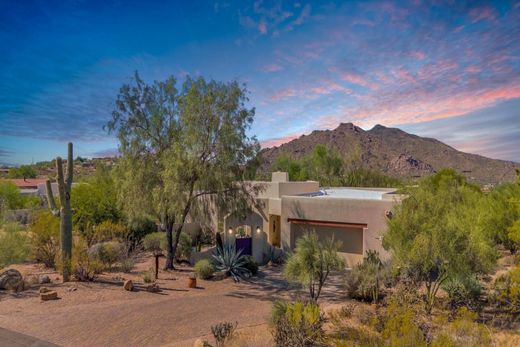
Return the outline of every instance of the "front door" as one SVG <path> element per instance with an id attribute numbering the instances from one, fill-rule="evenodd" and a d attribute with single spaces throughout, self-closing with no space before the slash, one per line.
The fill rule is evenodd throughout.
<path id="1" fill-rule="evenodd" d="M 281 217 L 278 215 L 269 215 L 269 243 L 274 246 L 280 247 L 281 243 Z"/>

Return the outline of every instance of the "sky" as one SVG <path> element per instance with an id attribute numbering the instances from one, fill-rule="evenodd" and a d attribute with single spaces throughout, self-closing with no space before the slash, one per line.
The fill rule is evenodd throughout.
<path id="1" fill-rule="evenodd" d="M 367 130 L 377 124 L 394 127 L 422 136 L 434 137 L 460 150 L 495 158 L 520 162 L 520 1 L 481 2 L 477 1 L 315 1 L 110 1 L 0 0 L 0 164 L 16 165 L 46 160 L 66 154 L 66 142 L 74 141 L 76 156 L 97 157 L 117 154 L 117 140 L 102 129 L 110 118 L 119 88 L 130 81 L 135 70 L 147 81 L 163 80 L 172 74 L 182 80 L 188 75 L 223 81 L 236 80 L 247 85 L 250 106 L 257 109 L 252 131 L 264 146 L 278 145 L 317 129 L 333 129 L 343 122 L 351 122 Z"/>

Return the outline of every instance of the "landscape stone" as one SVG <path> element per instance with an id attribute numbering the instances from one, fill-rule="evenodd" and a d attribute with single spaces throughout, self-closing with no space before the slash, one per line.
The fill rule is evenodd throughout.
<path id="1" fill-rule="evenodd" d="M 40 277 L 39 283 L 42 284 L 47 284 L 51 282 L 51 280 L 49 276 L 48 275 L 44 275 Z"/>
<path id="2" fill-rule="evenodd" d="M 155 293 L 160 291 L 160 290 L 159 286 L 155 283 L 148 285 L 146 289 L 149 292 L 153 292 Z"/>
<path id="3" fill-rule="evenodd" d="M 42 293 L 40 293 L 40 297 L 42 301 L 56 300 L 58 299 L 58 295 L 56 291 L 53 291 L 52 290 Z"/>
<path id="4" fill-rule="evenodd" d="M 21 291 L 24 287 L 23 277 L 19 271 L 15 269 L 8 269 L 0 274 L 0 289 Z"/>
<path id="5" fill-rule="evenodd" d="M 52 291 L 48 288 L 46 287 L 42 287 L 39 289 L 39 293 L 46 293 Z"/>
<path id="6" fill-rule="evenodd" d="M 124 290 L 128 291 L 132 291 L 134 286 L 133 287 L 133 283 L 132 280 L 126 280 L 123 285 Z"/>

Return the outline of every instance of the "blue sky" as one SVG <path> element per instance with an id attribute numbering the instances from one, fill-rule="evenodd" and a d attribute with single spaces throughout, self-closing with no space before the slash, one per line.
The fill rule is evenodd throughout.
<path id="1" fill-rule="evenodd" d="M 520 162 L 520 1 L 480 2 L 407 1 L 317 2 L 241 1 L 5 1 L 0 2 L 0 163 L 18 164 L 50 159 L 65 152 L 65 142 L 74 141 L 77 155 L 100 156 L 114 154 L 118 143 L 101 128 L 110 118 L 119 86 L 130 81 L 135 69 L 148 81 L 164 79 L 172 74 L 182 78 L 188 74 L 225 81 L 235 79 L 248 85 L 251 105 L 257 109 L 253 132 L 265 146 L 276 145 L 316 129 L 333 129 L 341 122 L 352 122 L 367 129 L 376 124 L 395 126 L 419 135 L 437 138 L 463 151 Z"/>

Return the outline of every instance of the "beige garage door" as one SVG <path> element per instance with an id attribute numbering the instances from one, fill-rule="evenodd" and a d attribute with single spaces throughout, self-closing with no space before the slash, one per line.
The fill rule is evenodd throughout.
<path id="1" fill-rule="evenodd" d="M 347 262 L 347 267 L 352 267 L 363 259 L 363 229 L 361 228 L 314 225 L 310 225 L 291 223 L 291 247 L 295 248 L 296 240 L 301 237 L 306 233 L 310 231 L 315 231 L 320 241 L 326 241 L 333 237 L 336 240 L 341 241 L 341 246 L 339 250 L 345 258 Z"/>

